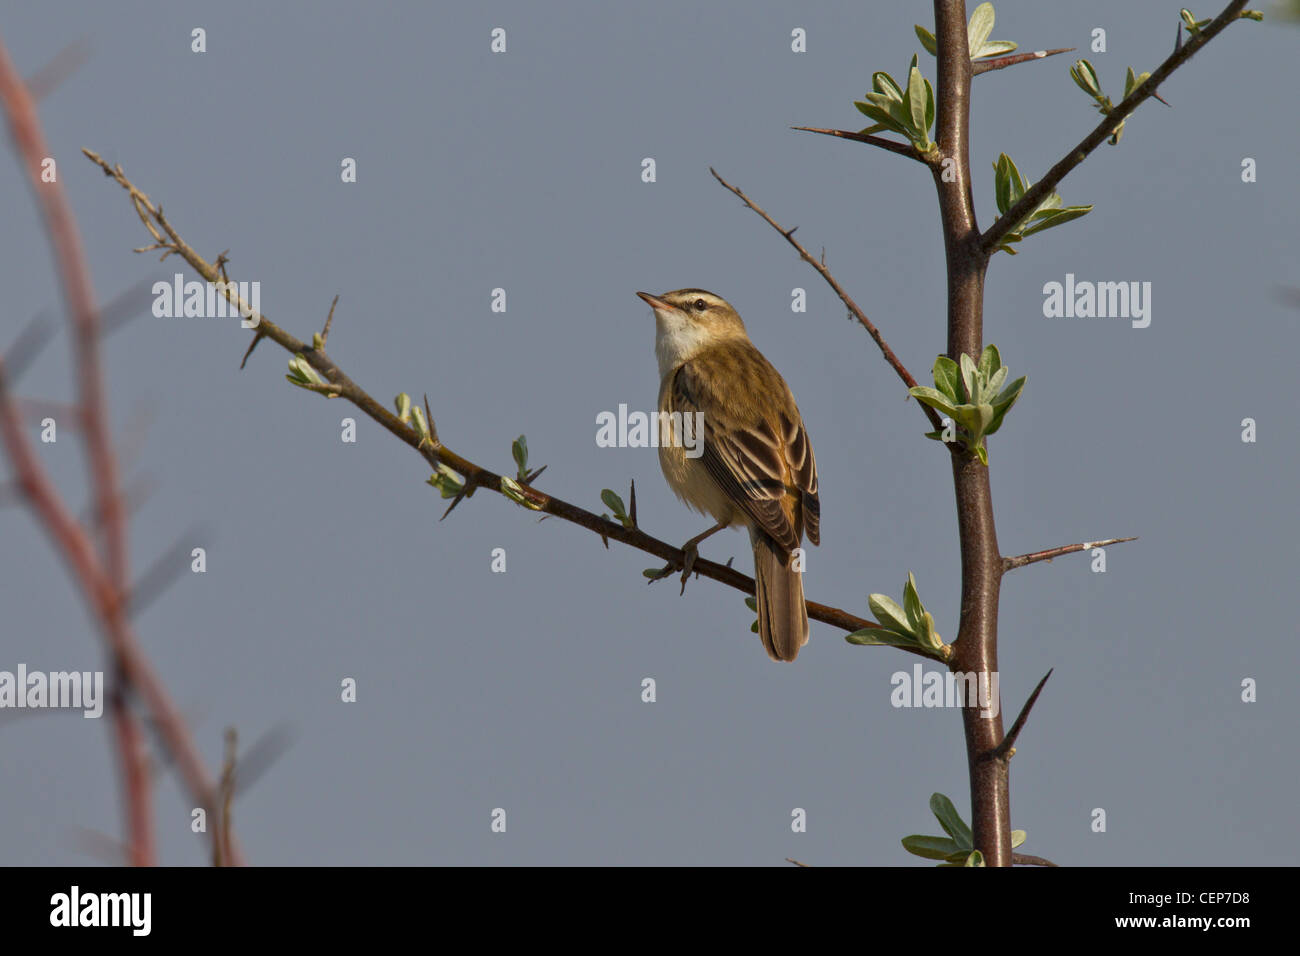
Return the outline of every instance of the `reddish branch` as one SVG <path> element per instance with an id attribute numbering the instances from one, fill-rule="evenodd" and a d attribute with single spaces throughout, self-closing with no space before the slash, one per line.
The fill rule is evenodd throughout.
<path id="1" fill-rule="evenodd" d="M 129 707 L 130 692 L 139 693 L 194 799 L 212 811 L 214 789 L 181 716 L 143 654 L 128 621 L 125 597 L 130 589 L 125 510 L 109 426 L 101 357 L 99 313 L 74 217 L 59 181 L 42 181 L 42 163 L 53 156 L 42 133 L 33 98 L 0 43 L 0 95 L 8 114 L 11 135 L 25 166 L 45 222 L 68 311 L 78 390 L 78 408 L 96 524 L 102 531 L 102 552 L 65 506 L 33 450 L 23 426 L 22 415 L 7 386 L 0 361 L 0 430 L 16 475 L 16 484 L 74 575 L 100 627 L 110 653 L 112 716 L 121 765 L 131 861 L 142 865 L 154 862 L 147 756 L 138 720 Z M 232 861 L 243 859 L 237 847 L 232 848 Z"/>

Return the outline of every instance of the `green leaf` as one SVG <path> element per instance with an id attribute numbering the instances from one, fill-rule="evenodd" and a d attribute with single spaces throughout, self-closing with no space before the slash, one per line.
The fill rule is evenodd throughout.
<path id="1" fill-rule="evenodd" d="M 946 355 L 939 355 L 936 360 L 932 369 L 932 374 L 938 390 L 955 403 L 960 403 L 963 398 L 960 388 L 960 372 L 958 364 Z"/>
<path id="2" fill-rule="evenodd" d="M 926 103 L 926 114 L 925 118 L 927 134 L 926 140 L 929 144 L 928 130 L 933 127 L 935 112 L 935 101 L 933 88 L 929 80 L 925 79 Z"/>
<path id="3" fill-rule="evenodd" d="M 430 432 L 424 411 L 418 406 L 413 406 L 410 410 L 410 417 L 412 425 L 417 434 L 420 435 L 422 440 L 430 437 Z"/>
<path id="4" fill-rule="evenodd" d="M 1010 53 L 1018 48 L 1018 44 L 1011 41 L 988 41 L 973 58 L 985 58 Z"/>
<path id="5" fill-rule="evenodd" d="M 976 401 L 976 385 L 975 376 L 976 366 L 974 361 L 968 353 L 962 352 L 958 359 L 962 382 L 965 390 L 965 396 L 968 402 Z"/>
<path id="6" fill-rule="evenodd" d="M 928 145 L 928 140 L 926 120 L 926 90 L 924 80 L 918 68 L 914 66 L 910 69 L 908 84 L 908 102 L 912 129 L 918 139 Z"/>
<path id="7" fill-rule="evenodd" d="M 992 401 L 996 411 L 1003 412 L 1011 406 L 1017 400 L 1026 380 L 1027 376 L 1023 376 L 1014 381 L 996 396 Z"/>
<path id="8" fill-rule="evenodd" d="M 1085 59 L 1079 59 L 1071 68 L 1071 76 L 1080 88 L 1094 98 L 1102 95 L 1097 75 L 1091 63 Z"/>
<path id="9" fill-rule="evenodd" d="M 1010 200 L 1010 175 L 1008 167 L 1009 157 L 1003 152 L 994 164 L 995 176 L 995 198 L 1000 214 L 1008 211 L 1012 204 Z"/>
<path id="10" fill-rule="evenodd" d="M 505 495 L 517 503 L 531 510 L 540 510 L 541 506 L 535 503 L 526 496 L 518 482 L 506 476 L 502 476 L 500 480 L 500 488 Z"/>
<path id="11" fill-rule="evenodd" d="M 901 133 L 905 133 L 904 127 L 885 110 L 873 104 L 855 101 L 855 105 L 860 111 L 878 124 L 878 128 Z"/>
<path id="12" fill-rule="evenodd" d="M 913 574 L 909 571 L 907 580 L 904 587 L 904 610 L 909 623 L 909 631 L 913 634 L 920 633 L 924 625 L 924 609 L 918 595 Z"/>
<path id="13" fill-rule="evenodd" d="M 901 102 L 903 98 L 903 91 L 889 73 L 882 71 L 873 72 L 873 90 L 878 94 L 884 95 L 891 100 Z"/>
<path id="14" fill-rule="evenodd" d="M 919 25 L 915 25 L 915 32 L 917 37 L 923 48 L 933 56 L 937 56 L 937 41 L 932 33 Z"/>
<path id="15" fill-rule="evenodd" d="M 425 482 L 440 490 L 442 499 L 453 498 L 462 492 L 464 486 L 462 477 L 445 464 L 439 463 L 437 470 Z"/>
<path id="16" fill-rule="evenodd" d="M 512 456 L 517 466 L 519 478 L 522 482 L 524 476 L 527 472 L 527 465 L 528 453 L 525 435 L 521 435 L 511 444 Z"/>
<path id="17" fill-rule="evenodd" d="M 410 414 L 411 404 L 410 396 L 406 393 L 400 393 L 395 399 L 395 405 L 398 419 L 404 422 L 408 422 Z"/>
<path id="18" fill-rule="evenodd" d="M 921 402 L 941 412 L 949 417 L 953 416 L 955 405 L 951 399 L 935 389 L 925 386 L 917 386 L 909 389 L 909 394 L 916 398 Z"/>
<path id="19" fill-rule="evenodd" d="M 969 853 L 969 848 L 961 848 L 949 838 L 926 835 L 910 835 L 903 838 L 901 842 L 905 850 L 912 854 L 926 859 L 945 860 L 955 853 L 960 853 L 964 856 Z"/>
<path id="20" fill-rule="evenodd" d="M 984 45 L 992 31 L 994 25 L 995 15 L 992 2 L 984 2 L 979 5 L 972 14 L 968 23 L 968 34 L 969 54 L 973 59 Z"/>
<path id="21" fill-rule="evenodd" d="M 979 850 L 973 850 L 965 862 L 964 866 L 969 867 L 984 867 L 985 863 L 982 854 Z"/>
<path id="22" fill-rule="evenodd" d="M 866 628 L 851 633 L 845 636 L 846 641 L 852 644 L 864 646 L 889 646 L 914 648 L 918 646 L 918 642 L 910 635 L 898 632 L 883 628 Z"/>
<path id="23" fill-rule="evenodd" d="M 944 660 L 943 654 L 945 647 L 944 643 L 935 628 L 933 614 L 924 610 L 919 628 L 918 643 L 936 652 L 934 656 Z"/>
<path id="24" fill-rule="evenodd" d="M 743 601 L 750 610 L 757 612 L 757 599 L 753 596 L 747 596 Z"/>
<path id="25" fill-rule="evenodd" d="M 865 95 L 867 101 L 882 110 L 897 127 L 898 131 L 906 133 L 910 122 L 910 109 L 903 99 L 896 99 L 886 93 L 871 92 Z"/>
<path id="26" fill-rule="evenodd" d="M 988 435 L 996 433 L 1000 428 L 1007 412 L 1010 408 L 1017 401 L 1027 377 L 1023 376 L 1016 380 L 994 399 L 994 407 L 995 411 L 993 419 L 985 429 L 983 434 Z"/>
<path id="27" fill-rule="evenodd" d="M 885 594 L 873 593 L 868 597 L 868 604 L 877 622 L 885 627 L 903 634 L 909 633 L 910 629 L 905 611 L 892 598 Z"/>
<path id="28" fill-rule="evenodd" d="M 1067 207 L 1059 209 L 1047 210 L 1035 214 L 1039 221 L 1023 230 L 1023 235 L 1027 236 L 1081 217 L 1091 211 L 1094 205 Z"/>
<path id="29" fill-rule="evenodd" d="M 1023 844 L 1027 838 L 1027 832 L 1023 830 L 1013 830 L 1011 834 L 1011 845 L 1013 849 Z"/>
<path id="30" fill-rule="evenodd" d="M 619 495 L 609 489 L 603 489 L 600 494 L 602 502 L 614 512 L 615 517 L 620 518 L 624 517 L 626 513 L 623 501 Z"/>
<path id="31" fill-rule="evenodd" d="M 936 792 L 930 797 L 929 808 L 945 831 L 960 847 L 969 849 L 973 847 L 973 835 L 971 829 L 963 820 L 950 799 L 946 795 Z"/>
<path id="32" fill-rule="evenodd" d="M 995 345 L 989 344 L 982 351 L 977 367 L 981 375 L 986 381 L 997 371 L 1002 368 L 1002 364 L 999 351 Z"/>
<path id="33" fill-rule="evenodd" d="M 952 416 L 957 423 L 977 438 L 985 434 L 988 425 L 992 422 L 995 412 L 993 406 L 987 402 L 978 404 L 965 404 L 954 407 Z"/>

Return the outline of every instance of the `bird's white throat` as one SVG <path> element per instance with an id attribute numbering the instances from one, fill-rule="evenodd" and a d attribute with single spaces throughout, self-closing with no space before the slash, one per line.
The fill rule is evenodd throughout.
<path id="1" fill-rule="evenodd" d="M 655 350 L 661 379 L 674 369 L 690 359 L 701 350 L 715 341 L 714 334 L 710 329 L 678 311 L 664 312 L 656 310 L 656 335 Z"/>

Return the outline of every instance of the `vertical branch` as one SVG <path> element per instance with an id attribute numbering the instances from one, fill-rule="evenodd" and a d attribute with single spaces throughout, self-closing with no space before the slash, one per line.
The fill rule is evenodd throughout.
<path id="1" fill-rule="evenodd" d="M 44 137 L 32 95 L 0 42 L 0 101 L 7 111 L 12 139 L 27 171 L 49 237 L 72 329 L 75 375 L 79 391 L 77 411 L 85 445 L 89 486 L 94 502 L 92 517 L 83 528 L 68 510 L 23 433 L 21 416 L 6 386 L 3 364 L 0 360 L 0 437 L 17 472 L 17 484 L 76 579 L 99 625 L 109 653 L 112 678 L 109 701 L 120 758 L 131 860 L 137 863 L 153 863 L 152 800 L 143 731 L 131 707 L 129 690 L 139 694 L 190 792 L 198 803 L 215 811 L 214 788 L 183 719 L 137 643 L 128 615 L 127 596 L 130 590 L 125 508 L 109 426 L 102 366 L 100 317 L 75 219 L 59 180 L 43 180 L 43 162 L 53 157 Z M 242 851 L 231 841 L 229 855 L 232 863 L 243 864 Z M 96 548 L 94 527 L 103 528 L 103 547 Z"/>
<path id="2" fill-rule="evenodd" d="M 983 347 L 982 312 L 987 254 L 982 250 L 972 197 L 968 140 L 972 68 L 968 52 L 965 0 L 934 0 L 938 52 L 936 136 L 943 160 L 933 167 L 944 235 L 948 284 L 948 356 L 957 361 L 964 352 L 977 360 Z M 997 620 L 1002 562 L 997 543 L 988 467 L 954 443 L 951 450 L 961 555 L 962 598 L 952 670 L 967 673 L 997 672 Z M 1003 738 L 1002 717 L 981 718 L 979 706 L 966 705 L 962 712 L 968 758 L 974 843 L 990 866 L 1011 866 L 1008 764 L 997 749 Z"/>

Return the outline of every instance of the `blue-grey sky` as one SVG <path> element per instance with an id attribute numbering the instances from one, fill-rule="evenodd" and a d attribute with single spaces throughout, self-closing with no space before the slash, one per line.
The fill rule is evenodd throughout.
<path id="1" fill-rule="evenodd" d="M 706 526 L 667 491 L 653 450 L 596 447 L 599 411 L 652 408 L 657 391 L 651 312 L 633 293 L 699 286 L 728 298 L 795 393 L 819 460 L 823 530 L 804 577 L 808 598 L 868 615 L 868 593 L 899 595 L 910 570 L 945 639 L 955 637 L 960 572 L 949 459 L 868 336 L 781 238 L 709 177 L 713 165 L 825 259 L 919 379 L 945 347 L 943 245 L 929 172 L 892 154 L 788 128 L 865 125 L 854 107 L 880 69 L 902 79 L 931 4 L 664 2 L 652 4 L 23 4 L 4 8 L 0 36 L 27 76 L 83 36 L 93 56 L 40 104 L 43 123 L 78 220 L 101 301 L 179 268 L 130 251 L 147 240 L 123 193 L 79 155 L 84 145 L 119 164 L 206 256 L 228 249 L 232 277 L 259 281 L 266 316 L 306 340 L 339 294 L 329 350 L 378 400 L 427 393 L 443 442 L 468 459 L 508 472 L 511 439 L 525 433 L 545 491 L 600 512 L 600 489 L 636 485 L 643 529 L 678 543 Z M 132 564 L 140 573 L 177 541 L 208 550 L 206 574 L 185 573 L 137 618 L 139 633 L 214 768 L 229 725 L 246 744 L 288 726 L 291 745 L 235 804 L 235 825 L 251 862 L 265 864 L 583 864 L 924 865 L 899 847 L 904 834 L 938 832 L 926 801 L 941 790 L 968 815 L 966 759 L 957 711 L 891 707 L 891 675 L 918 660 L 891 649 L 855 647 L 821 623 L 792 667 L 765 658 L 740 594 L 710 581 L 644 583 L 655 559 L 482 491 L 447 518 L 414 453 L 354 410 L 286 384 L 286 353 L 265 342 L 240 372 L 249 333 L 232 321 L 155 318 L 145 312 L 106 343 L 111 413 L 126 476 L 152 485 L 131 526 Z M 1008 721 L 1046 670 L 1055 668 L 1012 761 L 1012 818 L 1031 851 L 1070 865 L 1295 864 L 1300 841 L 1286 809 L 1296 792 L 1295 609 L 1295 309 L 1279 291 L 1295 285 L 1297 28 L 1268 22 L 1235 24 L 1161 88 L 1172 109 L 1150 102 L 1061 186 L 1063 200 L 1095 211 L 995 259 L 987 279 L 986 337 L 1028 387 L 989 449 L 999 540 L 1005 555 L 1126 534 L 1142 540 L 1108 549 L 1104 574 L 1083 554 L 1019 570 L 1004 580 L 1000 624 L 1001 691 Z M 0 862 L 94 863 L 84 831 L 121 836 L 120 795 L 107 719 L 0 713 Z M 105 658 L 76 590 L 29 513 L 0 510 L 0 669 L 97 669 Z M 1099 119 L 1069 75 L 1070 55 L 977 78 L 970 154 L 981 226 L 994 220 L 992 162 L 1005 150 L 1035 180 Z M 1118 100 L 1126 66 L 1152 70 L 1173 48 L 1177 3 L 1005 3 L 992 36 L 1031 48 L 1079 46 Z M 63 308 L 45 237 L 13 148 L 0 166 L 5 345 L 31 316 Z M 1044 286 L 1075 280 L 1150 282 L 1152 321 L 1044 318 Z M 198 865 L 208 857 L 174 777 L 160 774 L 156 823 L 164 861 Z M 74 507 L 86 500 L 81 448 L 69 421 L 39 452 Z M 20 394 L 62 401 L 72 393 L 64 334 L 24 374 Z M 702 554 L 752 569 L 746 537 L 735 530 L 708 540 Z M 357 442 L 340 442 L 341 418 L 359 418 Z M 339 181 L 344 157 L 357 160 L 357 183 Z M 807 53 L 790 51 L 792 29 L 807 30 Z M 207 53 L 191 52 L 192 28 L 206 29 Z M 807 289 L 807 312 L 790 311 L 793 288 Z M 352 677 L 359 701 L 340 702 L 340 681 Z M 489 51 L 494 27 L 506 29 L 506 53 Z M 1241 702 L 1244 679 L 1258 680 L 1258 702 Z M 792 809 L 807 811 L 807 833 L 791 832 Z M 492 289 L 506 289 L 507 312 L 490 311 Z M 491 572 L 492 549 L 505 548 L 507 572 Z M 1242 419 L 1257 421 L 1257 442 L 1242 442 Z M 642 679 L 655 679 L 657 702 L 641 701 Z M 508 813 L 504 835 L 489 828 L 496 807 Z M 1108 51 L 1087 52 L 1100 26 Z"/>

